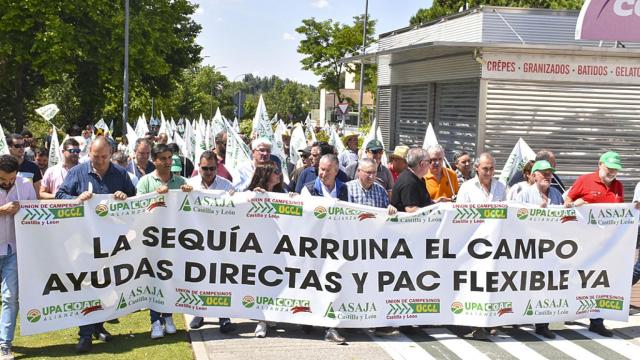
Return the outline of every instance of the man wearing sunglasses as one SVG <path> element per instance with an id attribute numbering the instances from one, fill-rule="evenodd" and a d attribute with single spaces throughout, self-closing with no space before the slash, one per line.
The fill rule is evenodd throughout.
<path id="1" fill-rule="evenodd" d="M 69 138 L 63 142 L 63 161 L 54 166 L 47 169 L 42 180 L 40 188 L 40 199 L 54 199 L 58 188 L 62 185 L 67 174 L 70 169 L 78 164 L 79 160 L 79 155 L 81 151 L 79 147 L 79 143 L 73 138 Z"/>
<path id="2" fill-rule="evenodd" d="M 375 139 L 368 142 L 366 146 L 366 157 L 375 161 L 377 165 L 375 182 L 382 186 L 389 193 L 393 187 L 394 183 L 393 175 L 389 169 L 381 164 L 381 160 L 384 153 L 384 149 L 382 144 L 379 140 Z M 351 179 L 357 179 L 358 161 L 346 167 L 346 174 Z"/>
<path id="3" fill-rule="evenodd" d="M 218 163 L 216 155 L 213 151 L 207 150 L 202 153 L 199 160 L 198 171 L 198 175 L 192 177 L 187 180 L 187 183 L 197 190 L 221 190 L 228 191 L 234 189 L 232 184 L 229 180 L 217 175 Z"/>
<path id="4" fill-rule="evenodd" d="M 11 134 L 6 139 L 10 155 L 18 160 L 19 166 L 19 175 L 32 181 L 34 187 L 34 191 L 38 194 L 40 189 L 40 182 L 42 178 L 41 172 L 37 165 L 33 162 L 26 160 L 24 156 L 26 144 L 22 135 L 18 134 Z"/>

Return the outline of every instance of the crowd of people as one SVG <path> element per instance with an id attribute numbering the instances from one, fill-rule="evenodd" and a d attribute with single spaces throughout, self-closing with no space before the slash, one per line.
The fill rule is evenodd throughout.
<path id="1" fill-rule="evenodd" d="M 463 151 L 455 152 L 449 168 L 443 147 L 435 144 L 426 149 L 399 145 L 389 155 L 389 164 L 382 164 L 382 158 L 386 151 L 380 141 L 374 139 L 363 145 L 363 157 L 359 155 L 359 133 L 346 133 L 343 138 L 345 150 L 339 155 L 334 147 L 325 142 L 314 142 L 299 151 L 299 160 L 293 164 L 289 155 L 282 158 L 272 155 L 273 142 L 263 137 L 250 141 L 251 160 L 237 169 L 227 169 L 225 165 L 227 134 L 223 131 L 216 135 L 214 147 L 205 151 L 193 161 L 181 153 L 177 144 L 168 143 L 168 137 L 151 133 L 135 142 L 131 154 L 125 136 L 120 144 L 107 136 L 93 134 L 86 129 L 80 136 L 90 141 L 85 156 L 77 137 L 70 137 L 62 142 L 62 159 L 56 166 L 46 168 L 51 136 L 44 139 L 43 147 L 39 148 L 29 132 L 9 135 L 6 139 L 10 154 L 0 156 L 0 219 L 3 225 L 0 234 L 0 275 L 2 279 L 2 313 L 0 317 L 0 351 L 3 360 L 10 358 L 18 308 L 18 280 L 13 216 L 19 209 L 19 201 L 41 199 L 67 199 L 88 200 L 95 194 L 112 194 L 116 200 L 153 192 L 163 193 L 173 189 L 184 191 L 201 190 L 222 190 L 230 193 L 242 191 L 290 193 L 294 196 L 318 196 L 386 209 L 391 214 L 398 212 L 414 212 L 438 202 L 487 203 L 511 200 L 539 206 L 578 206 L 590 203 L 620 203 L 624 201 L 623 186 L 616 176 L 622 168 L 619 154 L 607 151 L 600 158 L 595 172 L 583 175 L 567 190 L 556 172 L 556 159 L 552 151 L 542 150 L 506 185 L 494 178 L 496 163 L 492 154 L 484 152 L 473 159 L 470 153 Z M 90 352 L 93 338 L 108 342 L 112 337 L 102 323 L 80 326 L 77 352 L 82 353 Z M 159 338 L 177 331 L 171 315 L 150 310 L 151 338 Z M 601 319 L 592 319 L 589 330 L 604 336 L 613 336 Z M 339 343 L 346 340 L 335 328 L 324 329 L 324 340 Z M 546 324 L 536 324 L 535 333 L 548 338 L 556 337 Z M 219 330 L 225 334 L 235 328 L 229 318 L 219 318 Z M 267 337 L 269 323 L 258 321 L 255 332 L 256 337 Z M 495 329 L 472 329 L 472 337 L 485 340 Z M 193 330 L 204 325 L 203 317 L 195 317 L 189 325 Z M 285 154 L 289 154 L 290 133 L 284 132 L 283 139 Z M 640 279 L 640 263 L 634 267 L 633 284 Z M 633 199 L 637 204 L 640 200 L 640 184 L 636 189 Z M 395 329 L 381 328 L 376 332 L 387 333 Z M 412 331 L 412 327 L 401 327 L 400 331 Z M 284 170 L 288 174 L 289 183 L 285 182 Z M 310 327 L 304 326 L 302 331 L 310 331 Z"/>

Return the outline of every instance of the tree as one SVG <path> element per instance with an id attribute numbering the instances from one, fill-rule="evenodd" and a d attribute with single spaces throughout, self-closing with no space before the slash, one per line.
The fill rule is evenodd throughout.
<path id="1" fill-rule="evenodd" d="M 515 7 L 532 8 L 567 9 L 581 9 L 583 2 L 582 0 L 518 0 L 514 1 L 502 0 L 491 0 L 487 1 L 479 0 L 434 0 L 431 7 L 427 9 L 423 8 L 418 10 L 416 14 L 410 18 L 410 25 L 416 25 L 459 12 L 460 8 L 465 9 L 476 7 L 480 5 L 503 6 Z"/>
<path id="2" fill-rule="evenodd" d="M 295 29 L 297 33 L 304 35 L 305 39 L 301 40 L 298 47 L 298 52 L 305 55 L 301 62 L 303 70 L 310 70 L 320 77 L 321 86 L 336 93 L 339 101 L 343 100 L 340 91 L 340 77 L 346 65 L 339 61 L 349 54 L 357 55 L 361 51 L 364 16 L 355 16 L 353 25 L 346 25 L 330 20 L 318 21 L 313 18 L 303 20 L 303 25 Z M 367 22 L 367 43 L 372 43 L 376 20 L 370 19 Z"/>

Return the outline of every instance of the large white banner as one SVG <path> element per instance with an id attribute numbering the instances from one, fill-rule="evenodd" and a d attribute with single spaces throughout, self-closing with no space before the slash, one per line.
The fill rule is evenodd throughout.
<path id="1" fill-rule="evenodd" d="M 15 217 L 20 281 L 21 333 L 32 334 L 120 317 L 141 308 L 214 317 L 236 317 L 324 326 L 361 328 L 415 324 L 452 324 L 480 326 L 566 321 L 590 316 L 626 321 L 630 300 L 630 286 L 637 229 L 637 212 L 628 204 L 590 205 L 578 208 L 535 208 L 520 204 L 439 204 L 414 214 L 387 215 L 386 211 L 327 199 L 273 194 L 202 192 L 171 192 L 165 195 L 151 194 L 119 202 L 104 194 L 82 204 L 67 202 L 25 202 Z"/>

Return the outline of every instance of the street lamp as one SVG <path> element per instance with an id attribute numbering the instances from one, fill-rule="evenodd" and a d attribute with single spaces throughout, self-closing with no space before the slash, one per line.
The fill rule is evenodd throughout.
<path id="1" fill-rule="evenodd" d="M 125 33 L 124 66 L 124 79 L 123 110 L 123 135 L 125 135 L 127 130 L 126 126 L 128 122 L 129 95 L 128 59 L 129 57 L 129 0 L 125 0 Z"/>
<path id="2" fill-rule="evenodd" d="M 361 62 L 359 89 L 358 117 L 357 120 L 357 126 L 360 127 L 361 121 L 362 107 L 364 87 L 364 59 L 362 59 Z M 368 0 L 365 0 L 365 13 L 363 27 L 363 39 L 362 52 L 364 53 L 366 50 L 366 36 L 368 16 Z"/>

